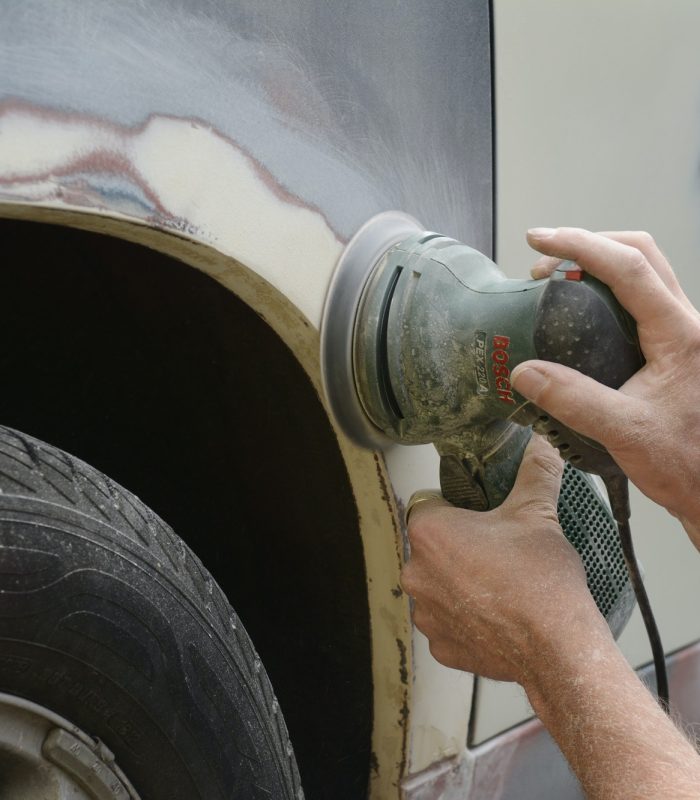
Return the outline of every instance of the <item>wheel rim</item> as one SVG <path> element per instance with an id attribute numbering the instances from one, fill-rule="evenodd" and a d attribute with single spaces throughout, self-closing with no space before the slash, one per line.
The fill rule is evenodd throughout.
<path id="1" fill-rule="evenodd" d="M 90 737 L 79 728 L 43 706 L 16 696 L 0 693 L 0 774 L 2 778 L 2 794 L 16 800 L 32 800 L 38 797 L 57 800 L 140 800 L 137 793 L 115 761 L 112 753 L 103 743 Z"/>

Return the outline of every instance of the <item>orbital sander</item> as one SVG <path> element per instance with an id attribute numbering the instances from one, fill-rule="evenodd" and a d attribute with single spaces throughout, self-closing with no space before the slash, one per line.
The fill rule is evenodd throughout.
<path id="1" fill-rule="evenodd" d="M 629 508 L 626 479 L 603 446 L 560 423 L 515 391 L 509 378 L 515 365 L 530 359 L 543 359 L 571 367 L 614 389 L 620 386 L 644 365 L 634 321 L 604 284 L 569 262 L 543 280 L 509 280 L 487 256 L 449 237 L 425 230 L 414 219 L 398 212 L 386 212 L 367 222 L 348 244 L 336 268 L 326 300 L 321 329 L 322 374 L 328 403 L 338 426 L 355 444 L 378 450 L 394 442 L 404 445 L 434 443 L 440 457 L 439 481 L 444 498 L 456 506 L 485 512 L 503 503 L 514 483 L 522 456 L 533 430 L 546 436 L 566 461 L 557 511 L 564 532 L 582 557 L 592 595 L 617 637 L 631 614 L 636 594 L 649 631 L 648 617 L 659 639 L 636 567 L 628 533 Z M 601 476 L 610 497 L 609 505 L 592 475 Z"/>

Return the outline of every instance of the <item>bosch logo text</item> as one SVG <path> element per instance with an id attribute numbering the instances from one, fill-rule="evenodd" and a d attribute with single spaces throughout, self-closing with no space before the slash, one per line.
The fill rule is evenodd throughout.
<path id="1" fill-rule="evenodd" d="M 496 390 L 499 397 L 504 403 L 515 404 L 510 381 L 510 370 L 508 366 L 509 356 L 508 349 L 510 342 L 509 336 L 493 336 L 492 370 L 495 377 Z"/>

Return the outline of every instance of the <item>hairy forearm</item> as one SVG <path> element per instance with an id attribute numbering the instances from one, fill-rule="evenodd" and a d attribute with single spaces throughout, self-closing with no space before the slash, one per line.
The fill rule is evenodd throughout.
<path id="1" fill-rule="evenodd" d="M 700 798 L 700 758 L 693 747 L 673 724 L 625 661 L 605 629 L 585 634 L 578 643 L 574 633 L 559 649 L 542 649 L 542 666 L 525 687 L 533 707 L 558 744 L 591 800 L 669 799 Z"/>

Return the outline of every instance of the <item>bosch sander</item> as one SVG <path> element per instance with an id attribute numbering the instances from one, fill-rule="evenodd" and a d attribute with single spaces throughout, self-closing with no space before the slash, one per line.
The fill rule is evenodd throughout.
<path id="1" fill-rule="evenodd" d="M 567 365 L 610 387 L 617 388 L 644 365 L 634 322 L 605 284 L 567 263 L 545 280 L 509 280 L 487 256 L 453 239 L 424 229 L 413 219 L 395 211 L 372 218 L 352 239 L 342 255 L 330 285 L 321 328 L 322 372 L 327 401 L 339 427 L 356 444 L 376 450 L 395 442 L 404 445 L 433 443 L 440 456 L 440 486 L 445 499 L 460 507 L 484 511 L 500 505 L 513 486 L 525 446 L 534 430 L 545 435 L 566 461 L 558 509 L 563 531 L 582 557 L 593 596 L 616 636 L 621 632 L 633 608 L 635 591 L 640 604 L 647 603 L 630 546 L 623 546 L 618 529 L 627 525 L 629 510 L 624 476 L 604 447 L 561 424 L 516 392 L 509 379 L 514 366 L 529 359 L 542 359 Z M 590 474 L 600 476 L 608 489 L 612 508 Z"/>

